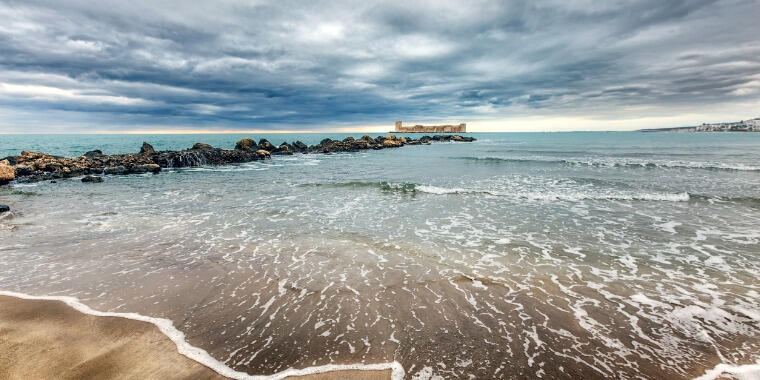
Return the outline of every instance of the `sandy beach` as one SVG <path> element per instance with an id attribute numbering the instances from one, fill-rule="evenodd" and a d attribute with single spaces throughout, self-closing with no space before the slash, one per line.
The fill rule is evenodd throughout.
<path id="1" fill-rule="evenodd" d="M 84 314 L 58 301 L 20 299 L 7 296 L 0 296 L 0 379 L 124 379 L 131 378 L 154 379 L 225 379 L 214 371 L 178 353 L 175 345 L 152 324 L 118 317 L 101 317 Z M 294 379 L 324 380 L 343 379 L 377 380 L 390 378 L 390 370 L 382 371 L 340 371 L 287 378 Z"/>

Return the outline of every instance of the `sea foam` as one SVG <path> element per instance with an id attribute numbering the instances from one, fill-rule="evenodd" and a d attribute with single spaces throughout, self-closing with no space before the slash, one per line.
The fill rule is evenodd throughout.
<path id="1" fill-rule="evenodd" d="M 333 364 L 296 369 L 289 369 L 270 375 L 251 375 L 244 372 L 234 370 L 220 361 L 212 357 L 207 351 L 189 344 L 185 339 L 184 333 L 178 330 L 169 319 L 146 316 L 136 313 L 106 312 L 95 310 L 80 302 L 77 298 L 68 296 L 35 296 L 17 292 L 0 290 L 0 295 L 30 300 L 60 301 L 82 313 L 100 317 L 116 317 L 130 319 L 153 324 L 176 345 L 179 353 L 209 368 L 223 376 L 241 380 L 277 380 L 292 376 L 301 376 L 334 371 L 351 370 L 391 370 L 391 379 L 396 380 L 403 380 L 405 373 L 403 366 L 397 362 L 366 364 L 347 364 L 343 365 Z"/>

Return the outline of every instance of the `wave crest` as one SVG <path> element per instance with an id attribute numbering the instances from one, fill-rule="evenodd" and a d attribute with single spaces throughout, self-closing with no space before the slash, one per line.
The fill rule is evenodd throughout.
<path id="1" fill-rule="evenodd" d="M 655 192 L 645 193 L 610 191 L 549 191 L 523 191 L 515 192 L 480 189 L 470 189 L 455 187 L 444 187 L 411 183 L 396 183 L 381 181 L 383 182 L 356 182 L 304 184 L 300 186 L 311 186 L 341 188 L 375 188 L 381 191 L 394 193 L 411 194 L 421 193 L 435 195 L 453 195 L 457 194 L 474 195 L 480 195 L 509 198 L 517 200 L 540 201 L 566 201 L 599 200 L 640 201 L 668 201 L 677 202 L 690 200 L 690 196 L 687 192 L 675 193 L 659 193 Z"/>
<path id="2" fill-rule="evenodd" d="M 738 163 L 734 164 L 721 163 L 699 162 L 671 161 L 643 161 L 639 162 L 631 161 L 607 160 L 598 160 L 592 159 L 584 160 L 578 159 L 574 160 L 564 159 L 540 158 L 513 158 L 493 157 L 490 156 L 486 157 L 456 157 L 456 159 L 476 162 L 491 163 L 526 163 L 555 164 L 571 166 L 603 167 L 618 168 L 655 169 L 679 169 L 702 170 L 725 171 L 760 171 L 760 167 Z"/>

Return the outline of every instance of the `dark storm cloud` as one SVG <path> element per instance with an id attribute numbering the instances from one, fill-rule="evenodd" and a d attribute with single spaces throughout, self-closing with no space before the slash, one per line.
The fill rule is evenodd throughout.
<path id="1" fill-rule="evenodd" d="M 578 114 L 639 106 L 703 106 L 760 99 L 760 48 L 756 1 L 645 1 L 631 2 L 551 1 L 535 2 L 353 2 L 225 1 L 213 3 L 165 2 L 0 1 L 0 131 L 16 131 L 43 124 L 64 130 L 156 128 L 241 128 L 316 129 L 347 125 L 390 123 L 395 119 L 428 120 L 453 118 L 478 120 L 530 113 Z"/>

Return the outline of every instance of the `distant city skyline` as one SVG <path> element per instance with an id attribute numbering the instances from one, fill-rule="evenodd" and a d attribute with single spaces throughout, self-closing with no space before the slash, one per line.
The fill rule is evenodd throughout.
<path id="1" fill-rule="evenodd" d="M 760 34 L 757 1 L 628 1 L 610 2 L 568 1 L 516 2 L 488 1 L 350 2 L 232 1 L 204 2 L 168 1 L 162 2 L 0 1 L 0 133 L 388 132 L 397 119 L 409 124 L 467 124 L 468 132 L 510 131 L 628 130 L 738 121 L 760 116 Z"/>

